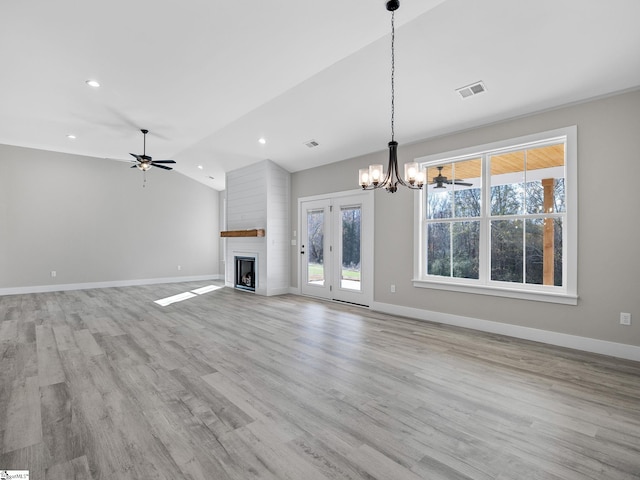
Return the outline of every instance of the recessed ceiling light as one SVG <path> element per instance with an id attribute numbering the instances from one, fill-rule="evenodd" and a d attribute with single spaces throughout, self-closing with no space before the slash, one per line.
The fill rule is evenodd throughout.
<path id="1" fill-rule="evenodd" d="M 263 145 L 266 144 L 266 139 L 264 138 L 259 138 L 258 142 Z"/>
<path id="2" fill-rule="evenodd" d="M 76 136 L 72 134 L 68 134 L 67 137 L 68 139 L 75 140 L 77 137 Z"/>
<path id="3" fill-rule="evenodd" d="M 205 168 L 201 165 L 197 165 L 197 168 L 201 170 L 202 170 Z"/>
<path id="4" fill-rule="evenodd" d="M 86 84 L 92 87 L 96 88 L 100 87 L 100 83 L 98 81 L 90 79 L 91 80 L 86 80 Z"/>

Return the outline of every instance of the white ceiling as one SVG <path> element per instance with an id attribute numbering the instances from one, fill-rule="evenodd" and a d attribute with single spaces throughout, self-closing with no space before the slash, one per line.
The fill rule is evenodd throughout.
<path id="1" fill-rule="evenodd" d="M 224 189 L 225 172 L 268 158 L 292 172 L 384 149 L 390 137 L 390 15 L 383 0 L 347 0 L 332 2 L 317 0 L 109 0 L 1 0 L 0 11 L 0 143 L 120 160 L 131 160 L 129 152 L 142 153 L 142 128 L 149 129 L 147 153 L 157 159 L 175 158 L 177 171 L 217 189 Z M 396 15 L 396 141 L 407 143 L 577 101 L 640 86 L 640 1 L 636 0 L 402 0 Z M 488 92 L 462 101 L 454 90 L 481 79 Z M 84 82 L 96 78 L 103 86 L 93 90 Z M 320 145 L 310 150 L 303 143 L 314 138 Z M 267 139 L 266 146 L 257 142 L 259 136 Z"/>

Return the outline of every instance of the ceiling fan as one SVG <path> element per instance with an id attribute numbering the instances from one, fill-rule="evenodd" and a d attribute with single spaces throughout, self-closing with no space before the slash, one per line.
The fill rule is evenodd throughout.
<path id="1" fill-rule="evenodd" d="M 153 160 L 151 156 L 146 156 L 146 135 L 149 131 L 146 129 L 140 129 L 144 136 L 143 145 L 143 153 L 142 155 L 131 153 L 129 154 L 136 158 L 136 164 L 130 168 L 137 168 L 145 172 L 153 166 L 163 169 L 168 170 L 172 170 L 172 168 L 162 164 L 173 164 L 177 163 L 173 160 Z"/>
<path id="2" fill-rule="evenodd" d="M 446 177 L 442 175 L 443 166 L 438 166 L 438 175 L 434 178 L 431 184 L 436 186 L 432 188 L 446 188 L 444 184 L 455 185 L 468 186 L 472 186 L 473 183 L 466 182 L 461 179 L 452 179 L 450 180 Z"/>

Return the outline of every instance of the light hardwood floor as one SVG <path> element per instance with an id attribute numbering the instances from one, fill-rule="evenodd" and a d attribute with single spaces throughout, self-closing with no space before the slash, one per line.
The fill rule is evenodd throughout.
<path id="1" fill-rule="evenodd" d="M 103 479 L 283 479 L 304 480 L 349 479 L 517 480 L 640 479 L 640 364 L 473 331 L 375 313 L 368 310 L 288 295 L 268 298 L 224 288 L 161 308 L 152 301 L 204 285 L 191 283 L 36 294 L 0 297 L 0 469 L 29 469 L 32 480 Z"/>

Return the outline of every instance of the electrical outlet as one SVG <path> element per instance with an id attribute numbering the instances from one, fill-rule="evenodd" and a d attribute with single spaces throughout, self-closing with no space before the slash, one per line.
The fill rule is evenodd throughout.
<path id="1" fill-rule="evenodd" d="M 181 267 L 182 269 L 181 265 L 178 265 L 177 268 L 178 271 L 181 271 Z"/>
<path id="2" fill-rule="evenodd" d="M 57 272 L 54 270 L 52 270 L 51 273 L 51 277 L 53 278 L 57 276 Z"/>
<path id="3" fill-rule="evenodd" d="M 392 284 L 390 287 L 391 294 L 392 293 L 396 293 L 396 285 Z"/>
<path id="4" fill-rule="evenodd" d="M 631 325 L 631 313 L 620 312 L 620 324 L 623 325 Z"/>

